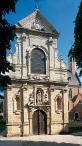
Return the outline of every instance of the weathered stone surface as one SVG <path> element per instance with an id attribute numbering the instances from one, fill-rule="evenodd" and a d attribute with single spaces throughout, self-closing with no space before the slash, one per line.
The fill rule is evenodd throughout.
<path id="1" fill-rule="evenodd" d="M 9 72 L 9 76 L 11 77 L 12 81 L 11 89 L 7 89 L 7 94 L 5 90 L 5 100 L 7 100 L 7 102 L 5 102 L 6 111 L 7 127 L 7 136 L 22 136 L 33 135 L 33 115 L 35 111 L 40 111 L 46 114 L 47 119 L 46 128 L 46 134 L 55 134 L 59 133 L 63 131 L 68 131 L 67 127 L 68 121 L 68 108 L 67 104 L 68 104 L 67 83 L 67 75 L 66 66 L 62 59 L 59 60 L 57 56 L 57 43 L 58 33 L 57 33 L 54 28 L 55 33 L 52 33 L 53 28 L 44 18 L 41 14 L 39 14 L 41 17 L 41 22 L 39 16 L 39 21 L 43 24 L 45 25 L 45 30 L 48 30 L 48 32 L 39 30 L 39 29 L 35 30 L 31 28 L 32 21 L 34 21 L 35 15 L 36 14 L 40 12 L 37 12 L 39 11 L 35 12 L 30 16 L 20 22 L 22 31 L 22 36 L 21 33 L 20 28 L 17 23 L 17 30 L 16 28 L 17 34 L 17 35 L 16 53 L 8 56 L 8 60 L 12 60 L 11 61 L 15 68 L 15 72 Z M 32 74 L 31 71 L 31 53 L 34 48 L 36 48 L 40 49 L 45 53 L 46 63 L 46 74 Z M 25 28 L 29 28 L 32 30 L 22 28 L 23 26 L 23 24 Z M 59 110 L 58 107 L 62 107 Z"/>

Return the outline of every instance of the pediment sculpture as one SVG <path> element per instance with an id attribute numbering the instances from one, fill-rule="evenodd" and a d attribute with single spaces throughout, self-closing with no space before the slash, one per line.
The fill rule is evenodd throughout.
<path id="1" fill-rule="evenodd" d="M 33 22 L 32 26 L 31 27 L 32 29 L 39 30 L 43 31 L 44 29 L 43 25 L 42 27 L 38 19 L 35 19 Z"/>

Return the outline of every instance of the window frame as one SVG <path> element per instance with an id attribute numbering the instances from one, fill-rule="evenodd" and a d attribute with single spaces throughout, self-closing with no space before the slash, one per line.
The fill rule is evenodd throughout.
<path id="1" fill-rule="evenodd" d="M 36 47 L 31 51 L 30 64 L 30 70 L 31 74 L 37 74 L 46 75 L 46 56 L 45 52 L 40 48 Z M 44 67 L 44 73 L 42 72 L 37 72 L 36 70 L 36 73 L 32 71 L 32 53 L 35 49 L 38 50 L 42 51 L 40 52 L 43 53 L 44 61 L 44 65 L 43 63 Z"/>

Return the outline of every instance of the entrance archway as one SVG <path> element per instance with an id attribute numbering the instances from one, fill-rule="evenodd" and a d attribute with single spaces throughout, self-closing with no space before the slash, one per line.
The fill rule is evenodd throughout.
<path id="1" fill-rule="evenodd" d="M 38 110 L 34 112 L 33 117 L 33 134 L 36 135 L 47 134 L 47 116 L 45 112 L 41 110 Z"/>
<path id="2" fill-rule="evenodd" d="M 75 113 L 75 120 L 78 120 L 79 116 L 79 114 L 77 113 Z"/>

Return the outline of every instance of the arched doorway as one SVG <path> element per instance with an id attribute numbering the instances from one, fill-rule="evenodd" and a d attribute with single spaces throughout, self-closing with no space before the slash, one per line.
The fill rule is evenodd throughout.
<path id="1" fill-rule="evenodd" d="M 77 113 L 75 113 L 75 120 L 78 120 L 79 116 L 79 114 Z"/>
<path id="2" fill-rule="evenodd" d="M 41 110 L 38 110 L 34 112 L 33 117 L 33 134 L 36 135 L 47 134 L 47 116 L 45 112 Z"/>

